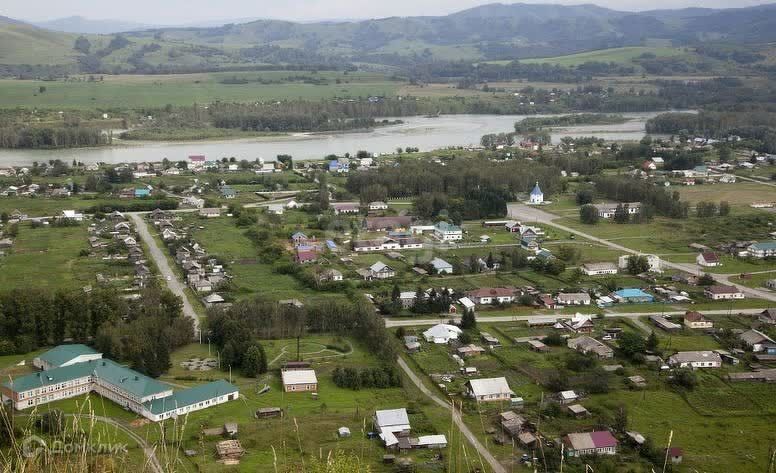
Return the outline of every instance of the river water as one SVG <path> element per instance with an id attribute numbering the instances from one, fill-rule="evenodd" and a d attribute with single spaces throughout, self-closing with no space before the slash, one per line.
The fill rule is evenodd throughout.
<path id="1" fill-rule="evenodd" d="M 403 124 L 378 128 L 367 132 L 336 133 L 330 134 L 296 134 L 285 136 L 212 141 L 174 142 L 124 142 L 120 145 L 108 147 L 55 150 L 0 150 L 0 166 L 26 166 L 35 161 L 46 162 L 52 159 L 60 159 L 67 162 L 75 160 L 85 163 L 157 162 L 167 158 L 173 161 L 186 159 L 190 155 L 204 155 L 210 160 L 225 157 L 252 160 L 259 158 L 272 161 L 278 154 L 290 154 L 297 160 L 320 159 L 329 154 L 342 155 L 347 152 L 353 154 L 360 149 L 375 153 L 393 153 L 397 147 L 416 147 L 423 151 L 452 147 L 478 145 L 482 134 L 512 131 L 515 122 L 527 117 L 522 115 L 447 115 L 434 118 L 420 117 L 402 117 Z M 629 119 L 626 123 L 613 125 L 586 125 L 553 130 L 552 139 L 556 143 L 564 136 L 577 137 L 594 135 L 607 140 L 639 140 L 645 135 L 645 122 L 658 113 L 630 113 L 624 115 Z"/>

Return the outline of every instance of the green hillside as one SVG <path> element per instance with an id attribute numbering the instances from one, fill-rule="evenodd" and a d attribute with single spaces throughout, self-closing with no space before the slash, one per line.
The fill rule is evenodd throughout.
<path id="1" fill-rule="evenodd" d="M 0 17 L 0 64 L 36 64 L 59 65 L 75 65 L 77 53 L 72 49 L 76 35 L 52 32 Z"/>
<path id="2" fill-rule="evenodd" d="M 624 64 L 634 64 L 634 60 L 645 54 L 652 54 L 658 57 L 669 57 L 687 55 L 688 53 L 680 48 L 660 47 L 625 47 L 623 48 L 612 48 L 556 57 L 528 59 L 522 60 L 522 62 L 529 63 L 546 63 L 569 67 L 574 67 L 590 61 Z"/>

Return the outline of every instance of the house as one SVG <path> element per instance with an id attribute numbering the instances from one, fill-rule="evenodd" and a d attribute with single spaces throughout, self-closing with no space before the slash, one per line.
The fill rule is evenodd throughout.
<path id="1" fill-rule="evenodd" d="M 760 242 L 758 243 L 753 243 L 747 248 L 747 252 L 749 256 L 760 259 L 771 257 L 776 257 L 776 242 Z"/>
<path id="2" fill-rule="evenodd" d="M 102 358 L 102 354 L 88 346 L 81 344 L 70 344 L 68 345 L 60 345 L 44 353 L 33 359 L 33 366 L 41 370 L 50 370 L 56 368 L 67 366 L 88 361 L 98 360 Z"/>
<path id="3" fill-rule="evenodd" d="M 379 261 L 366 269 L 359 270 L 359 272 L 365 280 L 382 279 L 387 279 L 395 277 L 396 273 L 394 269 L 390 267 Z"/>
<path id="4" fill-rule="evenodd" d="M 744 299 L 745 297 L 744 293 L 735 286 L 721 285 L 713 285 L 706 288 L 704 291 L 705 296 L 713 300 L 725 300 Z"/>
<path id="5" fill-rule="evenodd" d="M 586 314 L 577 313 L 570 319 L 559 320 L 553 327 L 557 329 L 568 330 L 574 333 L 591 333 L 594 329 L 594 324 L 591 316 Z"/>
<path id="6" fill-rule="evenodd" d="M 586 293 L 559 293 L 555 299 L 558 305 L 590 305 L 591 299 L 590 295 Z"/>
<path id="7" fill-rule="evenodd" d="M 462 358 L 473 357 L 478 356 L 485 353 L 485 349 L 474 344 L 465 345 L 460 347 L 456 350 L 459 356 L 464 357 Z"/>
<path id="8" fill-rule="evenodd" d="M 408 436 L 411 430 L 411 427 L 408 415 L 405 408 L 398 408 L 400 409 L 377 410 L 373 418 L 373 424 L 376 431 L 381 434 L 390 432 L 395 436 Z"/>
<path id="9" fill-rule="evenodd" d="M 583 336 L 567 340 L 567 346 L 571 349 L 579 352 L 585 354 L 591 353 L 595 354 L 598 358 L 605 359 L 613 358 L 614 352 L 612 348 L 593 338 L 588 336 Z"/>
<path id="10" fill-rule="evenodd" d="M 200 208 L 199 211 L 199 215 L 200 217 L 209 218 L 213 218 L 220 217 L 221 213 L 221 209 L 219 208 Z"/>
<path id="11" fill-rule="evenodd" d="M 195 168 L 199 168 L 203 167 L 206 160 L 206 157 L 203 155 L 190 155 L 189 158 L 190 164 Z"/>
<path id="12" fill-rule="evenodd" d="M 299 264 L 304 264 L 313 262 L 317 261 L 319 257 L 316 251 L 309 250 L 305 250 L 297 249 L 295 254 L 294 261 Z"/>
<path id="13" fill-rule="evenodd" d="M 459 327 L 448 324 L 438 324 L 423 332 L 423 336 L 427 342 L 431 342 L 437 344 L 446 344 L 453 340 L 457 340 L 462 331 Z"/>
<path id="14" fill-rule="evenodd" d="M 565 452 L 568 457 L 578 457 L 592 455 L 615 455 L 617 452 L 618 442 L 609 431 L 596 431 L 587 433 L 571 433 L 561 438 L 565 448 Z"/>
<path id="15" fill-rule="evenodd" d="M 650 303 L 654 302 L 654 296 L 645 292 L 638 288 L 629 288 L 616 291 L 611 296 L 620 303 Z"/>
<path id="16" fill-rule="evenodd" d="M 372 211 L 387 210 L 388 208 L 388 204 L 384 202 L 380 201 L 373 201 L 375 202 L 370 202 L 368 205 L 368 210 Z"/>
<path id="17" fill-rule="evenodd" d="M 716 253 L 709 251 L 704 251 L 696 256 L 696 263 L 701 266 L 706 267 L 714 267 L 721 266 L 721 262 L 719 257 Z"/>
<path id="18" fill-rule="evenodd" d="M 776 279 L 769 279 L 764 282 L 764 287 L 765 287 L 772 290 L 776 290 Z"/>
<path id="19" fill-rule="evenodd" d="M 763 323 L 770 325 L 776 325 L 776 309 L 767 309 L 763 311 L 758 315 L 758 320 Z"/>
<path id="20" fill-rule="evenodd" d="M 330 206 L 334 211 L 335 215 L 346 214 L 358 214 L 360 210 L 360 204 L 353 202 L 340 202 L 336 203 L 331 203 Z"/>
<path id="21" fill-rule="evenodd" d="M 506 304 L 514 302 L 516 289 L 512 288 L 480 288 L 466 293 L 467 297 L 476 304 L 481 305 L 486 305 L 498 303 L 502 304 Z"/>
<path id="22" fill-rule="evenodd" d="M 695 311 L 687 311 L 684 317 L 684 321 L 683 322 L 686 327 L 692 329 L 709 329 L 713 328 L 713 322 L 708 319 L 699 312 Z"/>
<path id="23" fill-rule="evenodd" d="M 343 281 L 343 274 L 339 270 L 331 268 L 333 269 L 329 269 L 322 271 L 319 275 L 319 280 L 322 281 L 331 281 L 329 282 Z"/>
<path id="24" fill-rule="evenodd" d="M 539 340 L 530 339 L 525 342 L 529 345 L 531 350 L 539 353 L 548 352 L 550 351 L 550 348 L 545 344 Z"/>
<path id="25" fill-rule="evenodd" d="M 478 402 L 508 401 L 514 396 L 514 392 L 510 388 L 505 377 L 491 378 L 475 379 L 467 381 L 465 385 L 467 395 Z"/>
<path id="26" fill-rule="evenodd" d="M 728 374 L 728 378 L 732 381 L 744 381 L 755 382 L 776 383 L 776 369 L 762 369 L 752 372 L 746 372 L 732 373 Z"/>
<path id="27" fill-rule="evenodd" d="M 757 330 L 752 329 L 744 332 L 739 335 L 739 338 L 747 348 L 749 348 L 755 353 L 759 353 L 763 352 L 768 355 L 776 355 L 776 342 L 768 336 Z"/>
<path id="28" fill-rule="evenodd" d="M 578 401 L 579 397 L 572 389 L 567 391 L 563 391 L 558 393 L 557 397 L 560 404 L 564 405 L 568 405 L 574 403 Z"/>
<path id="29" fill-rule="evenodd" d="M 436 274 L 453 274 L 453 265 L 437 257 L 433 258 L 429 264 L 433 267 Z"/>
<path id="30" fill-rule="evenodd" d="M 536 205 L 542 204 L 544 201 L 543 193 L 540 188 L 538 181 L 537 181 L 534 187 L 529 196 L 529 204 Z"/>
<path id="31" fill-rule="evenodd" d="M 461 227 L 454 225 L 444 221 L 441 221 L 434 225 L 434 234 L 436 238 L 442 241 L 455 241 L 463 239 L 463 233 Z"/>
<path id="32" fill-rule="evenodd" d="M 618 270 L 617 266 L 613 263 L 602 262 L 604 263 L 589 263 L 583 264 L 581 269 L 584 274 L 588 276 L 606 275 L 610 275 L 617 274 Z"/>
<path id="33" fill-rule="evenodd" d="M 717 353 L 712 351 L 686 351 L 684 352 L 679 352 L 668 358 L 668 365 L 672 367 L 685 368 L 720 368 L 722 364 L 721 356 Z"/>
<path id="34" fill-rule="evenodd" d="M 221 197 L 227 199 L 234 199 L 237 195 L 237 191 L 232 188 L 232 187 L 228 185 L 224 185 L 220 187 L 220 189 Z"/>
<path id="35" fill-rule="evenodd" d="M 51 367 L 42 371 L 10 379 L 0 386 L 2 401 L 10 401 L 16 409 L 22 410 L 58 400 L 95 392 L 126 409 L 155 422 L 237 399 L 239 395 L 238 388 L 224 381 L 217 381 L 174 392 L 170 386 L 105 358 L 101 354 L 82 346 L 60 346 L 38 356 L 38 365 Z"/>
<path id="36" fill-rule="evenodd" d="M 729 174 L 724 174 L 720 177 L 719 182 L 722 183 L 731 184 L 736 182 L 736 178 L 735 175 Z"/>
<path id="37" fill-rule="evenodd" d="M 399 296 L 399 300 L 401 304 L 403 309 L 408 309 L 412 308 L 415 304 L 417 297 L 416 292 L 410 291 L 402 291 Z"/>
<path id="38" fill-rule="evenodd" d="M 60 215 L 60 218 L 78 222 L 83 221 L 85 215 L 74 210 L 63 210 Z"/>
<path id="39" fill-rule="evenodd" d="M 311 369 L 296 369 L 292 370 L 282 370 L 281 373 L 282 381 L 284 392 L 298 392 L 311 391 L 316 392 L 318 389 L 318 383 L 315 371 Z"/>
<path id="40" fill-rule="evenodd" d="M 467 297 L 463 297 L 458 300 L 458 301 L 463 307 L 465 312 L 474 311 L 476 307 L 476 305 L 472 300 Z"/>
<path id="41" fill-rule="evenodd" d="M 641 202 L 632 202 L 630 203 L 615 203 L 593 204 L 598 211 L 599 217 L 605 219 L 610 219 L 614 217 L 618 206 L 622 206 L 625 211 L 631 216 L 639 213 L 641 209 Z"/>

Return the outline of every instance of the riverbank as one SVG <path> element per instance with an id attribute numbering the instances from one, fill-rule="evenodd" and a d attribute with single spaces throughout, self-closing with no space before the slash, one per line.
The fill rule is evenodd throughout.
<path id="1" fill-rule="evenodd" d="M 278 155 L 287 154 L 298 160 L 321 159 L 328 155 L 355 154 L 359 149 L 378 154 L 393 153 L 399 147 L 410 147 L 425 151 L 458 147 L 479 147 L 482 135 L 514 129 L 514 123 L 530 116 L 526 115 L 442 115 L 436 118 L 414 117 L 401 117 L 404 123 L 376 128 L 369 132 L 321 133 L 296 133 L 280 136 L 247 137 L 198 141 L 165 142 L 145 141 L 122 141 L 110 147 L 55 150 L 0 149 L 0 166 L 30 166 L 34 161 L 45 162 L 51 159 L 74 160 L 85 163 L 119 163 L 161 161 L 165 158 L 174 161 L 186 159 L 190 155 L 203 155 L 212 160 L 233 157 L 251 161 L 257 158 L 272 160 Z M 625 113 L 628 122 L 617 125 L 594 125 L 595 135 L 607 141 L 639 141 L 645 134 L 645 122 L 659 112 L 647 113 Z M 578 137 L 591 135 L 590 127 L 581 126 L 552 131 L 552 141 L 557 144 L 563 136 Z"/>

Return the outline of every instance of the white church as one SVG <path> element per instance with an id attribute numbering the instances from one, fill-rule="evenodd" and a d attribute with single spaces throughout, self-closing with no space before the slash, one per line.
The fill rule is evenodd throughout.
<path id="1" fill-rule="evenodd" d="M 529 198 L 529 204 L 534 205 L 539 205 L 544 202 L 544 198 L 543 193 L 540 188 L 538 181 L 537 181 L 535 186 L 531 192 Z"/>

